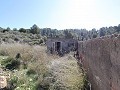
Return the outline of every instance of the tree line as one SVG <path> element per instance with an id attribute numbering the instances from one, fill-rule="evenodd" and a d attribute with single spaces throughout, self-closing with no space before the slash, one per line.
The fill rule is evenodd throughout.
<path id="1" fill-rule="evenodd" d="M 40 37 L 51 38 L 71 38 L 83 41 L 86 40 L 98 37 L 101 37 L 107 35 L 115 34 L 119 34 L 120 32 L 120 24 L 117 26 L 103 27 L 98 30 L 94 28 L 92 30 L 80 29 L 68 29 L 60 30 L 48 28 L 39 28 L 35 23 L 33 26 L 28 29 L 22 28 L 21 28 L 17 30 L 17 28 L 13 28 L 13 30 L 12 30 L 8 27 L 5 29 L 1 27 L 0 28 L 0 32 L 4 33 L 7 32 L 11 31 L 15 32 L 14 31 L 22 33 L 35 34 L 42 36 Z"/>

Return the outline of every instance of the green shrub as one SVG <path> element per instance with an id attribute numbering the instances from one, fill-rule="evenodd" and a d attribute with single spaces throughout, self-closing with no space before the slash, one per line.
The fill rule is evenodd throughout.
<path id="1" fill-rule="evenodd" d="M 44 42 L 42 38 L 39 43 L 40 43 L 40 44 Z"/>
<path id="2" fill-rule="evenodd" d="M 18 77 L 14 76 L 8 81 L 8 85 L 7 90 L 13 90 L 17 87 Z"/>
<path id="3" fill-rule="evenodd" d="M 2 63 L 0 64 L 5 66 L 13 60 L 13 58 L 9 57 L 5 59 L 1 62 Z"/>
<path id="4" fill-rule="evenodd" d="M 36 83 L 35 88 L 35 90 L 49 90 L 50 85 L 48 84 L 50 83 L 44 83 L 44 80 L 42 84 L 40 83 Z"/>
<path id="5" fill-rule="evenodd" d="M 19 60 L 15 60 L 14 58 L 9 57 L 5 59 L 0 63 L 5 67 L 5 68 L 11 70 L 18 69 L 20 65 L 20 61 Z"/>
<path id="6" fill-rule="evenodd" d="M 28 76 L 32 74 L 36 74 L 35 70 L 31 69 L 29 69 L 26 73 Z"/>

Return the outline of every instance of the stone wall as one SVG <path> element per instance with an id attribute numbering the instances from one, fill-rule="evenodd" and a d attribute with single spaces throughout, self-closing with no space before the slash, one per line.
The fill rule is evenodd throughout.
<path id="1" fill-rule="evenodd" d="M 111 35 L 113 36 L 108 36 L 100 38 L 97 38 L 90 40 L 78 43 L 78 49 L 80 57 L 80 61 L 83 63 L 83 67 L 84 67 L 87 73 L 88 77 L 89 80 L 92 85 L 92 90 L 120 90 L 120 35 Z"/>

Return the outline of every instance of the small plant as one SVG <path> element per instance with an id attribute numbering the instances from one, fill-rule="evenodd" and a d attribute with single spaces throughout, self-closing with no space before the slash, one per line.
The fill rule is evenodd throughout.
<path id="1" fill-rule="evenodd" d="M 19 54 L 18 52 L 15 58 L 17 58 L 15 59 L 21 58 L 20 52 Z"/>

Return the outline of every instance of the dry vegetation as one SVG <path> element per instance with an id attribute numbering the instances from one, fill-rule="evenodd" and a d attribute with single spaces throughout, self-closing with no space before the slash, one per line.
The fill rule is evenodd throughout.
<path id="1" fill-rule="evenodd" d="M 13 43 L 15 44 L 6 44 L 4 43 L 0 45 L 0 54 L 3 56 L 8 56 L 8 58 L 11 58 L 16 59 L 16 56 L 19 52 L 20 56 L 18 60 L 21 62 L 19 63 L 21 63 L 19 68 L 17 68 L 17 70 L 10 71 L 9 73 L 11 73 L 11 77 L 9 81 L 13 83 L 15 83 L 17 84 L 13 86 L 16 88 L 17 87 L 21 87 L 20 90 L 22 89 L 21 85 L 24 84 L 26 84 L 26 88 L 29 88 L 29 84 L 30 84 L 28 79 L 35 79 L 37 80 L 30 82 L 33 83 L 32 88 L 35 88 L 33 87 L 36 81 L 36 84 L 39 79 L 39 83 L 44 81 L 41 80 L 43 80 L 43 76 L 47 74 L 48 71 L 46 65 L 48 63 L 47 59 L 48 61 L 47 54 L 45 52 L 45 47 L 41 46 L 32 46 L 25 44 Z M 15 82 L 12 81 L 17 78 L 17 81 Z M 23 87 L 23 90 L 25 90 L 25 87 Z M 5 58 L 4 62 L 6 60 Z"/>
<path id="2" fill-rule="evenodd" d="M 0 43 L 4 43 L 2 42 L 9 43 L 16 43 L 17 42 L 22 43 L 26 43 L 30 45 L 36 45 L 34 44 L 39 45 L 41 44 L 42 45 L 43 43 L 43 46 L 47 38 L 42 36 L 39 34 L 26 33 L 18 32 L 20 31 L 15 31 L 9 30 L 11 31 L 5 32 L 4 33 L 0 31 Z"/>
<path id="3" fill-rule="evenodd" d="M 50 71 L 52 72 L 52 77 L 53 77 L 55 81 L 52 83 L 50 88 L 53 88 L 50 90 L 79 90 L 83 89 L 84 85 L 84 79 L 85 79 L 83 74 L 81 70 L 78 66 L 76 60 L 72 55 L 69 54 L 65 56 L 57 59 L 55 59 L 51 61 L 51 67 Z"/>
<path id="4" fill-rule="evenodd" d="M 8 88 L 10 88 L 14 90 L 54 90 L 80 90 L 84 85 L 84 76 L 79 69 L 76 61 L 72 56 L 68 55 L 64 57 L 60 57 L 51 55 L 47 55 L 46 51 L 46 47 L 37 45 L 31 46 L 27 44 L 14 43 L 8 44 L 2 43 L 0 46 L 0 54 L 1 58 L 0 62 L 2 63 L 2 68 L 7 72 L 10 74 L 10 78 L 8 80 Z M 13 70 L 6 69 L 5 65 L 13 65 L 15 64 L 10 64 L 14 62 L 12 61 L 19 61 L 20 63 L 19 67 L 12 69 Z M 18 56 L 19 54 L 19 58 Z M 9 61 L 11 62 L 8 62 Z"/>

